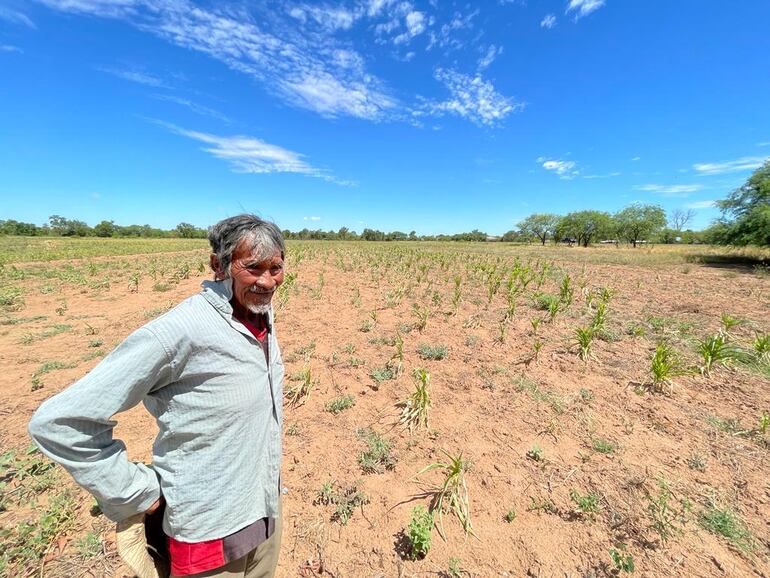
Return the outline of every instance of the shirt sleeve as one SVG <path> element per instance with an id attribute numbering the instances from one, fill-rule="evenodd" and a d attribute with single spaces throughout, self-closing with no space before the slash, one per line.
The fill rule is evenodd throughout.
<path id="1" fill-rule="evenodd" d="M 160 495 L 159 481 L 154 471 L 143 464 L 129 462 L 124 442 L 113 439 L 114 415 L 137 405 L 150 392 L 156 390 L 172 381 L 173 365 L 169 356 L 153 332 L 145 327 L 134 332 L 88 374 L 65 390 L 44 402 L 34 414 L 29 425 L 29 433 L 44 454 L 60 464 L 71 474 L 77 483 L 93 494 L 104 514 L 116 522 L 148 509 Z"/>

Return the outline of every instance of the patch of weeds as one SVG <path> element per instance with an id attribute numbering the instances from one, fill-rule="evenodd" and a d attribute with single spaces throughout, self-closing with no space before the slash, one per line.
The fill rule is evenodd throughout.
<path id="1" fill-rule="evenodd" d="M 371 332 L 374 327 L 374 323 L 373 321 L 369 319 L 364 319 L 366 320 L 363 320 L 359 327 L 359 331 L 366 333 Z"/>
<path id="2" fill-rule="evenodd" d="M 159 307 L 147 310 L 145 310 L 143 314 L 146 319 L 152 319 L 161 315 L 171 309 L 173 304 L 170 302 L 164 306 Z"/>
<path id="3" fill-rule="evenodd" d="M 542 462 L 544 459 L 543 451 L 540 447 L 536 446 L 532 446 L 526 453 L 526 457 L 534 461 L 538 462 Z"/>
<path id="4" fill-rule="evenodd" d="M 511 508 L 506 513 L 503 518 L 505 522 L 510 523 L 512 523 L 515 519 L 517 515 L 515 509 Z"/>
<path id="5" fill-rule="evenodd" d="M 687 458 L 686 462 L 689 468 L 697 471 L 704 472 L 707 467 L 707 457 L 699 453 L 693 453 Z"/>
<path id="6" fill-rule="evenodd" d="M 550 294 L 543 293 L 539 293 L 534 296 L 534 305 L 536 309 L 545 311 L 549 311 L 553 308 L 559 309 L 558 308 L 560 304 L 560 300 L 558 296 Z"/>
<path id="7" fill-rule="evenodd" d="M 377 388 L 379 387 L 382 382 L 393 379 L 396 377 L 394 373 L 391 368 L 387 366 L 377 368 L 373 368 L 370 373 L 370 377 L 374 380 Z"/>
<path id="8" fill-rule="evenodd" d="M 442 360 L 447 356 L 448 350 L 445 345 L 438 345 L 432 346 L 425 344 L 421 344 L 418 349 L 418 353 L 423 360 Z"/>
<path id="9" fill-rule="evenodd" d="M 416 560 L 425 558 L 429 551 L 431 546 L 432 530 L 434 523 L 433 513 L 427 510 L 424 506 L 418 505 L 412 511 L 412 515 L 406 534 L 408 539 L 410 548 L 409 555 L 410 559 Z"/>
<path id="10" fill-rule="evenodd" d="M 569 494 L 572 501 L 575 505 L 575 511 L 577 515 L 584 517 L 590 520 L 594 520 L 597 513 L 599 513 L 599 497 L 594 494 L 581 495 L 580 493 L 573 489 Z"/>
<path id="11" fill-rule="evenodd" d="M 553 501 L 548 498 L 538 499 L 531 497 L 530 499 L 530 503 L 527 508 L 527 511 L 545 512 L 546 513 L 553 514 L 557 512 L 557 509 Z"/>
<path id="12" fill-rule="evenodd" d="M 300 428 L 298 424 L 295 423 L 288 426 L 286 432 L 287 436 L 299 436 L 300 434 Z"/>
<path id="13" fill-rule="evenodd" d="M 325 410 L 335 415 L 336 415 L 354 406 L 355 404 L 355 397 L 350 394 L 338 397 L 331 400 L 325 404 Z"/>
<path id="14" fill-rule="evenodd" d="M 392 443 L 370 428 L 358 429 L 357 437 L 367 444 L 367 450 L 358 456 L 358 462 L 362 469 L 366 473 L 384 473 L 385 471 L 394 469 L 397 460 L 396 456 L 392 454 Z"/>
<path id="15" fill-rule="evenodd" d="M 72 326 L 67 324 L 58 324 L 41 332 L 33 334 L 25 334 L 19 343 L 26 345 L 52 337 L 72 330 Z"/>
<path id="16" fill-rule="evenodd" d="M 24 307 L 25 303 L 22 289 L 18 287 L 6 287 L 0 290 L 0 309 L 7 312 L 18 311 Z"/>
<path id="17" fill-rule="evenodd" d="M 365 365 L 365 361 L 363 359 L 353 356 L 351 356 L 348 361 L 348 365 L 351 367 L 358 367 L 364 365 Z"/>
<path id="18" fill-rule="evenodd" d="M 612 454 L 617 450 L 618 446 L 610 441 L 595 437 L 591 441 L 591 445 L 593 450 L 600 453 L 607 455 Z"/>
<path id="19" fill-rule="evenodd" d="M 609 553 L 614 570 L 620 573 L 620 572 L 633 573 L 635 569 L 634 559 L 632 555 L 626 552 L 626 548 L 625 544 L 620 544 L 617 549 L 610 549 Z"/>
<path id="20" fill-rule="evenodd" d="M 713 427 L 727 434 L 735 436 L 747 433 L 747 430 L 742 425 L 739 419 L 732 418 L 728 419 L 724 419 L 714 416 L 708 416 L 705 421 Z"/>
<path id="21" fill-rule="evenodd" d="M 5 566 L 6 571 L 11 570 L 7 575 L 22 575 L 22 571 L 36 566 L 56 539 L 59 536 L 73 525 L 75 503 L 73 497 L 69 491 L 65 490 L 52 496 L 46 508 L 36 510 L 37 520 L 23 520 L 14 527 L 3 530 L 3 540 L 0 544 L 0 566 Z M 19 574 L 13 571 L 19 569 Z"/>
<path id="22" fill-rule="evenodd" d="M 713 534 L 721 536 L 728 540 L 731 544 L 740 550 L 745 553 L 751 553 L 755 548 L 755 542 L 753 537 L 746 525 L 734 511 L 728 508 L 720 509 L 712 505 L 700 512 L 698 516 L 698 524 L 703 528 Z"/>
<path id="23" fill-rule="evenodd" d="M 101 347 L 104 343 L 102 339 L 95 339 L 89 341 L 88 346 L 90 348 L 96 348 Z"/>
<path id="24" fill-rule="evenodd" d="M 93 558 L 103 553 L 103 544 L 100 535 L 94 531 L 90 531 L 76 542 L 76 546 L 78 554 L 81 558 Z"/>
<path id="25" fill-rule="evenodd" d="M 638 323 L 634 323 L 626 329 L 627 334 L 636 337 L 641 337 L 645 336 L 647 331 L 646 327 L 642 324 Z"/>
<path id="26" fill-rule="evenodd" d="M 560 414 L 564 412 L 564 402 L 561 396 L 555 393 L 541 387 L 534 381 L 522 375 L 515 378 L 517 392 L 526 392 L 533 401 L 547 403 L 555 413 Z"/>
<path id="27" fill-rule="evenodd" d="M 310 360 L 314 355 L 316 347 L 316 343 L 314 339 L 307 344 L 307 345 L 299 347 L 294 350 L 294 353 L 298 356 L 302 357 L 307 364 Z"/>
<path id="28" fill-rule="evenodd" d="M 43 315 L 37 315 L 39 316 L 25 317 L 7 317 L 1 320 L 0 321 L 0 326 L 24 324 L 47 319 L 47 316 Z"/>
<path id="29" fill-rule="evenodd" d="M 395 338 L 384 336 L 376 336 L 378 337 L 373 337 L 368 340 L 368 343 L 373 345 L 390 346 L 395 346 Z"/>
<path id="30" fill-rule="evenodd" d="M 42 363 L 34 373 L 33 376 L 39 376 L 49 372 L 58 370 L 63 369 L 70 369 L 76 367 L 76 364 L 72 363 L 69 364 L 58 361 L 50 361 Z"/>
<path id="31" fill-rule="evenodd" d="M 338 487 L 332 482 L 323 485 L 316 498 L 315 503 L 325 505 L 336 505 L 334 514 L 332 516 L 332 521 L 338 521 L 345 526 L 352 516 L 355 508 L 366 504 L 370 501 L 367 496 L 359 490 L 357 482 L 345 487 Z"/>
<path id="32" fill-rule="evenodd" d="M 478 336 L 474 335 L 468 335 L 466 338 L 464 343 L 466 347 L 475 347 L 478 342 Z"/>
<path id="33" fill-rule="evenodd" d="M 171 287 L 168 283 L 157 282 L 153 285 L 152 290 L 156 292 L 164 292 L 168 291 Z"/>
<path id="34" fill-rule="evenodd" d="M 456 557 L 450 557 L 447 574 L 450 578 L 461 578 L 464 572 L 460 566 L 460 559 Z"/>
<path id="35" fill-rule="evenodd" d="M 580 399 L 584 402 L 588 403 L 594 399 L 594 393 L 590 390 L 585 388 L 581 388 L 579 392 Z"/>
<path id="36" fill-rule="evenodd" d="M 658 535 L 662 542 L 666 542 L 674 536 L 682 533 L 687 520 L 687 515 L 691 509 L 691 504 L 687 498 L 677 498 L 667 481 L 661 478 L 657 480 L 657 492 L 648 492 L 646 496 L 648 517 L 651 523 L 651 527 Z"/>
<path id="37" fill-rule="evenodd" d="M 105 354 L 104 350 L 98 349 L 88 353 L 82 357 L 82 361 L 89 361 L 99 357 L 103 357 Z"/>

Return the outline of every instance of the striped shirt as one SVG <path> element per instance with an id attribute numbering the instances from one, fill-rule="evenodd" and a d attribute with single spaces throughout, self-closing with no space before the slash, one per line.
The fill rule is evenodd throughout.
<path id="1" fill-rule="evenodd" d="M 162 530 L 174 540 L 191 543 L 219 539 L 244 529 L 262 518 L 277 518 L 281 453 L 283 363 L 270 316 L 266 357 L 255 336 L 232 315 L 232 281 L 204 281 L 203 290 L 134 332 L 87 375 L 62 392 L 43 403 L 29 423 L 30 435 L 46 455 L 63 465 L 79 484 L 94 495 L 105 515 L 116 522 L 148 509 L 162 493 L 167 503 Z M 153 446 L 152 466 L 129 462 L 123 442 L 112 438 L 113 416 L 142 402 L 155 418 L 160 429 Z"/>

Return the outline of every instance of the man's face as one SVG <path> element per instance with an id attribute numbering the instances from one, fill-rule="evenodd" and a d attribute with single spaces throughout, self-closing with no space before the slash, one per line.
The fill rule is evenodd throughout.
<path id="1" fill-rule="evenodd" d="M 261 260 L 253 252 L 249 243 L 241 242 L 234 252 L 231 264 L 231 276 L 233 283 L 233 299 L 235 303 L 236 309 L 244 309 L 256 314 L 267 312 L 274 292 L 280 286 L 284 279 L 284 263 L 278 250 L 271 257 Z"/>

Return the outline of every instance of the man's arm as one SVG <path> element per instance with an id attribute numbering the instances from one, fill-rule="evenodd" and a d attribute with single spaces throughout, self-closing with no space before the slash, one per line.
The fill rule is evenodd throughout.
<path id="1" fill-rule="evenodd" d="M 45 454 L 68 470 L 77 483 L 93 494 L 106 516 L 114 521 L 119 521 L 137 513 L 147 511 L 160 496 L 160 487 L 155 473 L 145 465 L 130 462 L 127 457 L 125 445 L 112 437 L 115 421 L 111 419 L 114 414 L 124 411 L 138 404 L 146 394 L 171 382 L 173 371 L 169 356 L 153 332 L 146 328 L 141 328 L 132 334 L 88 374 L 65 390 L 43 403 L 33 416 L 29 426 L 29 434 Z"/>

